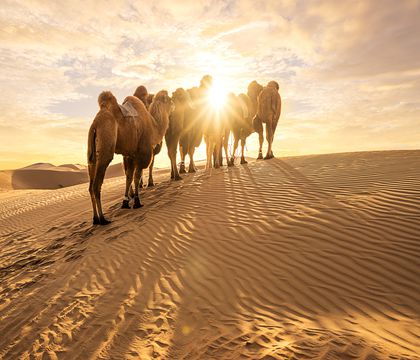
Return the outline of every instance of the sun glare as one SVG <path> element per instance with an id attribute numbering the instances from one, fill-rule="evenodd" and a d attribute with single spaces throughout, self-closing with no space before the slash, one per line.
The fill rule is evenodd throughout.
<path id="1" fill-rule="evenodd" d="M 214 109 L 219 110 L 222 108 L 225 103 L 226 99 L 226 89 L 218 82 L 213 82 L 213 83 L 209 91 L 208 98 L 208 100 L 210 104 Z"/>

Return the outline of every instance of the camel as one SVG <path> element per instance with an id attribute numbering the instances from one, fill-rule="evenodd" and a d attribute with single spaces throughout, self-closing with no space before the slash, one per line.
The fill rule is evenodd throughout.
<path id="1" fill-rule="evenodd" d="M 141 85 L 137 87 L 133 95 L 134 96 L 140 99 L 144 104 L 146 108 L 148 108 L 151 102 L 149 102 L 149 95 L 147 90 L 145 86 L 143 85 Z"/>
<path id="2" fill-rule="evenodd" d="M 154 159 L 156 155 L 160 153 L 162 146 L 164 136 L 168 128 L 169 124 L 169 116 L 173 109 L 173 103 L 166 90 L 161 90 L 155 95 L 148 96 L 148 100 L 152 99 L 149 108 L 149 112 L 154 119 L 159 119 L 165 126 L 160 129 L 159 136 L 160 141 L 154 145 L 153 150 L 153 156 L 151 162 L 149 166 L 149 170 L 148 187 L 153 187 L 154 185 L 153 175 Z M 143 179 L 141 178 L 140 186 L 142 186 Z"/>
<path id="3" fill-rule="evenodd" d="M 179 171 L 179 173 L 186 173 L 185 166 L 185 160 L 187 153 L 189 157 L 189 163 L 188 172 L 193 174 L 196 170 L 194 159 L 194 153 L 196 148 L 200 146 L 203 135 L 203 126 L 200 115 L 201 111 L 199 89 L 200 88 L 194 87 L 187 90 L 191 102 L 185 109 L 183 130 L 180 136 L 179 146 L 181 161 Z"/>
<path id="4" fill-rule="evenodd" d="M 174 104 L 174 109 L 169 118 L 169 126 L 167 131 L 165 135 L 165 139 L 168 151 L 168 155 L 170 159 L 171 163 L 171 179 L 178 180 L 182 179 L 179 174 L 177 167 L 176 161 L 177 149 L 181 134 L 183 130 L 184 126 L 184 121 L 186 109 L 190 107 L 190 102 L 188 93 L 182 88 L 178 88 L 172 95 L 172 100 Z"/>
<path id="5" fill-rule="evenodd" d="M 160 91 L 159 104 L 154 105 L 161 111 L 153 111 L 155 119 L 149 113 L 141 100 L 133 96 L 128 96 L 121 107 L 114 96 L 110 91 L 103 91 L 98 98 L 99 110 L 93 121 L 88 134 L 88 150 L 87 155 L 89 176 L 90 180 L 89 187 L 93 211 L 93 223 L 104 225 L 111 223 L 104 216 L 101 203 L 101 189 L 107 167 L 112 160 L 115 153 L 124 155 L 124 166 L 126 174 L 126 188 L 123 208 L 129 207 L 128 191 L 135 176 L 134 209 L 141 206 L 138 190 L 139 184 L 143 169 L 151 163 L 153 156 L 153 149 L 161 140 L 168 126 L 168 119 L 171 102 L 166 91 Z"/>
<path id="6" fill-rule="evenodd" d="M 262 91 L 263 87 L 255 81 L 252 81 L 248 86 L 248 91 L 246 95 L 242 93 L 235 97 L 228 100 L 228 107 L 227 109 L 231 124 L 231 128 L 234 138 L 233 152 L 228 165 L 234 165 L 235 156 L 240 140 L 241 144 L 241 164 L 246 164 L 247 162 L 244 155 L 246 140 L 249 135 L 253 133 L 253 119 L 257 111 L 257 101 L 259 93 Z"/>
<path id="7" fill-rule="evenodd" d="M 148 110 L 150 106 L 153 101 L 154 95 L 155 94 L 149 94 L 146 87 L 144 85 L 140 85 L 135 91 L 136 92 L 132 95 L 138 98 L 143 102 L 146 107 Z M 149 168 L 149 173 L 148 186 L 152 187 L 153 186 L 154 186 L 153 176 L 152 176 L 154 161 L 154 156 L 152 162 Z M 159 154 L 161 150 L 162 145 L 162 141 L 161 143 L 156 145 L 153 151 L 153 156 Z M 130 189 L 130 195 L 134 195 L 134 193 L 132 189 Z M 143 185 L 143 179 L 141 179 L 140 186 L 141 188 Z"/>
<path id="8" fill-rule="evenodd" d="M 220 167 L 222 159 L 221 158 L 221 149 L 223 145 L 223 137 L 225 129 L 222 113 L 208 105 L 208 94 L 212 84 L 212 77 L 209 75 L 205 75 L 200 82 L 198 102 L 199 114 L 198 119 L 203 125 L 203 134 L 206 145 L 206 170 L 211 169 L 213 165 L 211 160 L 214 159 L 214 167 L 216 168 Z"/>
<path id="9" fill-rule="evenodd" d="M 262 90 L 258 97 L 257 112 L 253 120 L 254 129 L 259 133 L 259 150 L 258 159 L 262 159 L 262 147 L 264 139 L 263 134 L 263 123 L 266 123 L 266 137 L 268 144 L 267 154 L 263 159 L 270 159 L 274 157 L 272 150 L 272 146 L 274 135 L 281 112 L 281 98 L 279 92 L 279 84 L 275 81 L 270 81 Z"/>

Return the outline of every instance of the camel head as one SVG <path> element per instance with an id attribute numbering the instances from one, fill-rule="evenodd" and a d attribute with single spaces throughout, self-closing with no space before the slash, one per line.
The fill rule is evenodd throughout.
<path id="1" fill-rule="evenodd" d="M 153 102 L 154 94 L 148 94 L 147 99 L 147 104 L 150 106 L 151 103 Z"/>
<path id="2" fill-rule="evenodd" d="M 191 99 L 189 93 L 185 90 L 182 88 L 177 88 L 172 94 L 172 100 L 176 106 L 180 105 L 181 106 L 189 105 L 191 108 L 192 104 Z"/>
<path id="3" fill-rule="evenodd" d="M 277 91 L 279 91 L 279 84 L 275 81 L 270 81 L 267 85 L 267 87 L 275 89 Z"/>
<path id="4" fill-rule="evenodd" d="M 113 112 L 117 109 L 119 109 L 119 108 L 117 100 L 113 94 L 109 91 L 102 91 L 98 97 L 98 103 L 101 110 L 104 109 Z"/>
<path id="5" fill-rule="evenodd" d="M 264 87 L 258 83 L 258 82 L 254 80 L 248 85 L 248 89 L 247 93 L 250 98 L 254 100 L 255 100 L 259 97 L 258 96 Z"/>
<path id="6" fill-rule="evenodd" d="M 155 95 L 153 99 L 153 103 L 159 103 L 162 105 L 163 105 L 164 110 L 169 114 L 173 109 L 174 104 L 173 104 L 172 100 L 169 96 L 167 91 L 165 90 L 161 90 Z"/>
<path id="7" fill-rule="evenodd" d="M 145 86 L 141 85 L 135 90 L 135 91 L 133 95 L 142 101 L 146 107 L 147 109 L 148 103 L 148 97 L 149 95 L 147 90 Z"/>
<path id="8" fill-rule="evenodd" d="M 212 76 L 208 75 L 204 75 L 200 81 L 200 87 L 203 88 L 208 89 L 212 86 L 213 80 Z"/>

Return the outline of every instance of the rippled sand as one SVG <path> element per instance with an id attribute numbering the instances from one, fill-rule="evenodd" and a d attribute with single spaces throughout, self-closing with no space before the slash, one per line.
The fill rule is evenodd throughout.
<path id="1" fill-rule="evenodd" d="M 90 203 L 86 184 L 55 190 L 0 192 L 0 358 L 129 359 L 419 359 L 420 337 L 420 151 L 391 151 L 307 156 L 252 162 L 247 165 L 187 175 L 182 182 L 170 182 L 168 172 L 158 176 L 158 186 L 143 191 L 144 208 L 133 210 L 120 209 L 124 185 L 124 178 L 107 179 L 103 191 L 105 212 L 113 222 L 105 227 L 92 227 Z"/>

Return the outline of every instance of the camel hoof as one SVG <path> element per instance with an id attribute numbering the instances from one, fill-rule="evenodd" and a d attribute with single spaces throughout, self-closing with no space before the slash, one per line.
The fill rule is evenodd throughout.
<path id="1" fill-rule="evenodd" d="M 154 187 L 155 185 L 153 181 L 149 181 L 148 183 L 148 187 Z"/>
<path id="2" fill-rule="evenodd" d="M 264 160 L 268 160 L 273 158 L 274 156 L 271 154 L 267 154 L 264 158 Z"/>
<path id="3" fill-rule="evenodd" d="M 130 209 L 129 200 L 123 200 L 123 202 L 121 208 L 124 209 Z"/>
<path id="4" fill-rule="evenodd" d="M 193 167 L 189 167 L 188 172 L 189 173 L 195 173 L 196 171 L 197 170 Z"/>
<path id="5" fill-rule="evenodd" d="M 182 177 L 178 175 L 179 176 L 175 176 L 174 179 L 176 181 L 182 180 L 183 178 Z"/>
<path id="6" fill-rule="evenodd" d="M 241 158 L 241 160 L 240 164 L 247 164 L 248 162 L 244 159 L 246 158 Z"/>
<path id="7" fill-rule="evenodd" d="M 181 164 L 179 169 L 179 173 L 186 173 L 185 166 L 184 164 Z"/>
<path id="8" fill-rule="evenodd" d="M 100 224 L 100 221 L 98 217 L 93 217 L 93 224 L 96 225 Z"/>
<path id="9" fill-rule="evenodd" d="M 263 158 L 262 153 L 259 153 L 257 159 L 258 160 L 264 159 Z"/>
<path id="10" fill-rule="evenodd" d="M 140 199 L 137 197 L 135 197 L 134 200 L 133 209 L 135 209 L 143 207 L 144 206 L 140 203 Z"/>
<path id="11" fill-rule="evenodd" d="M 106 225 L 111 223 L 112 222 L 104 218 L 101 218 L 99 224 L 102 225 Z"/>
<path id="12" fill-rule="evenodd" d="M 232 160 L 228 162 L 227 166 L 229 167 L 233 167 L 234 165 L 234 161 Z"/>

